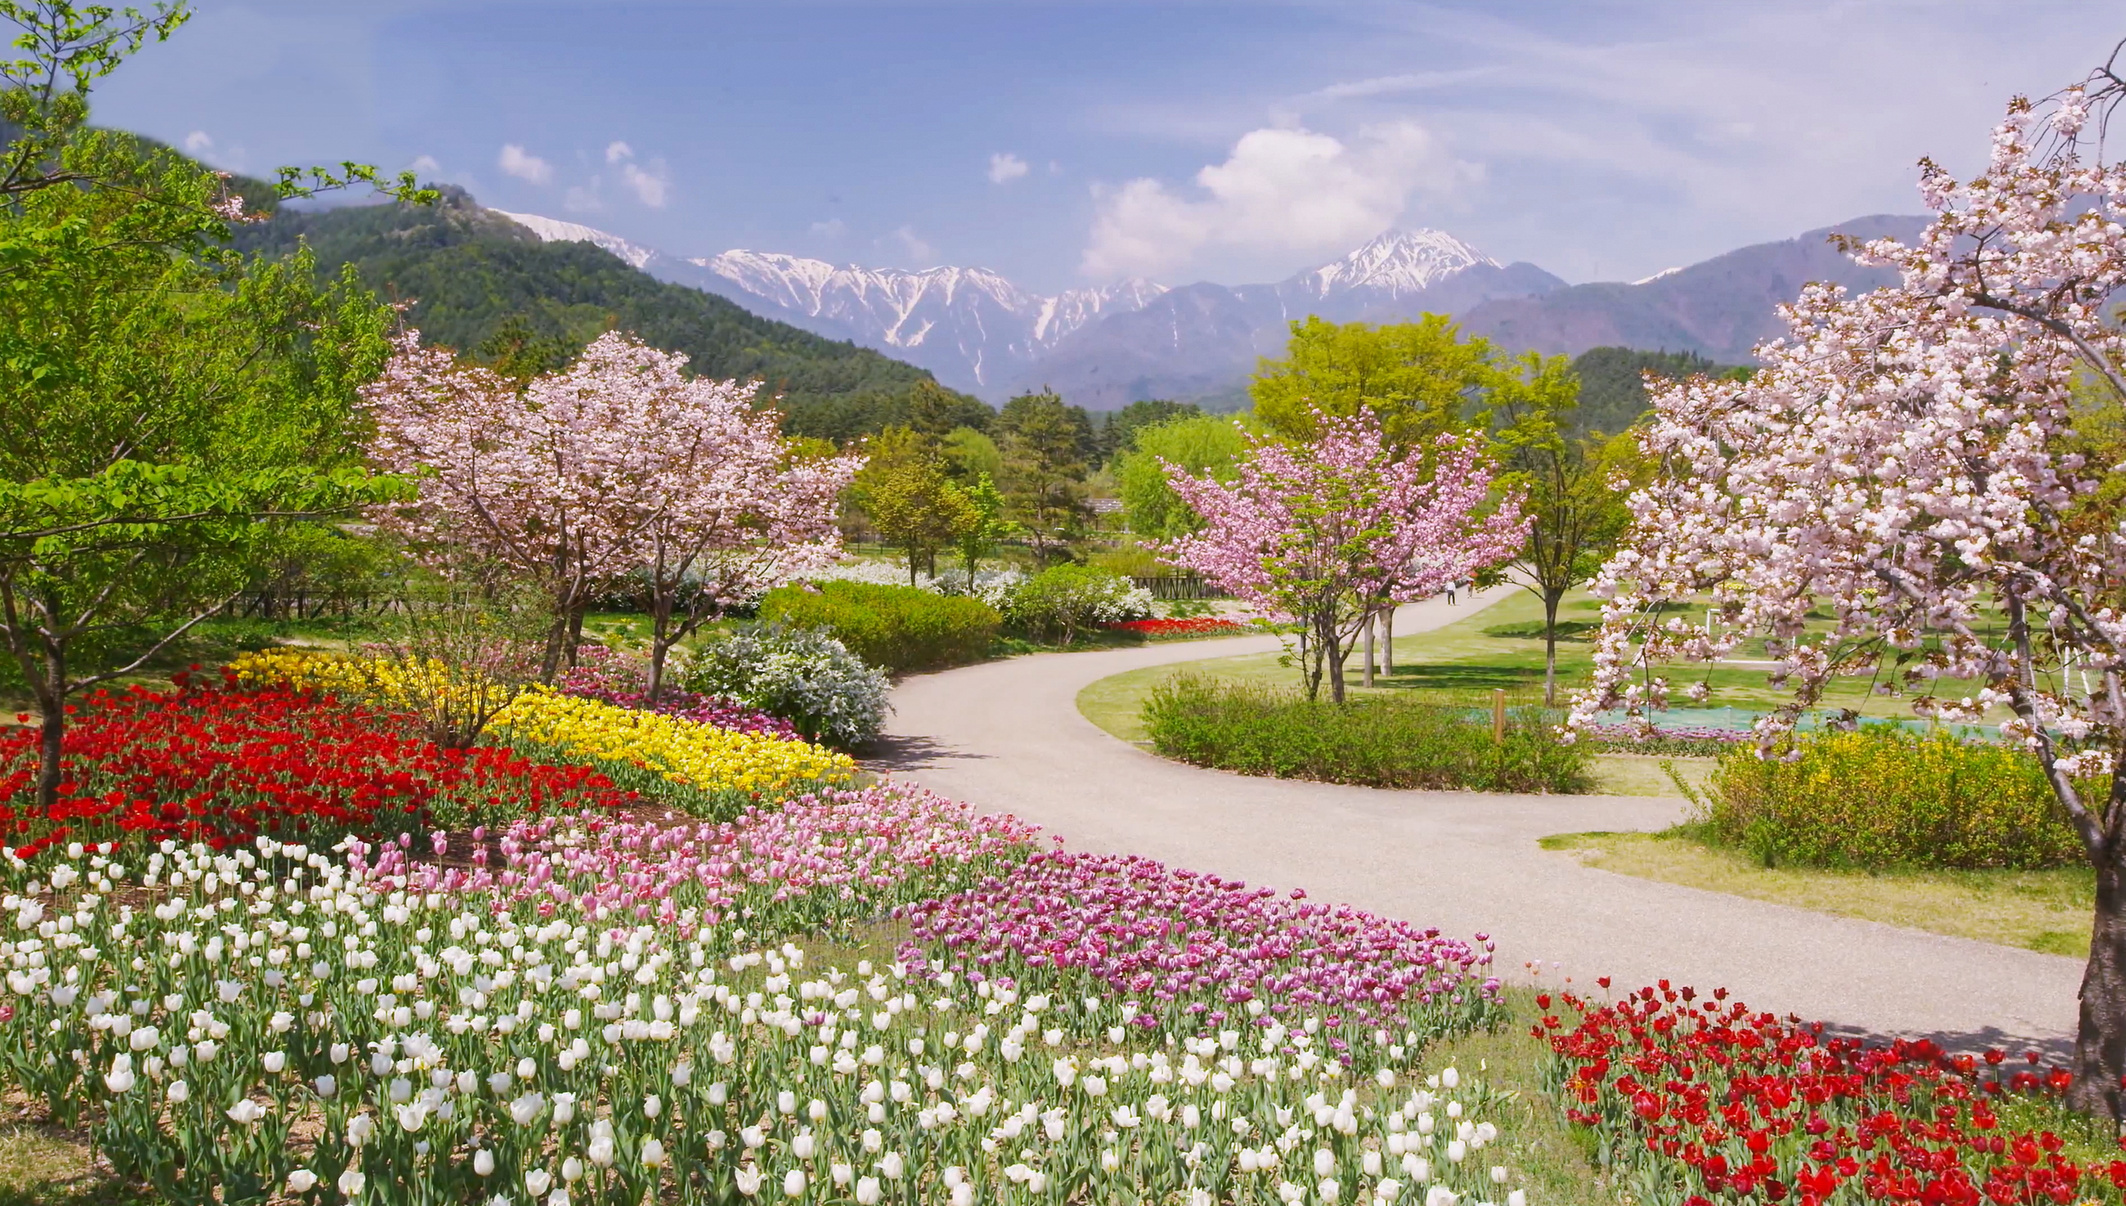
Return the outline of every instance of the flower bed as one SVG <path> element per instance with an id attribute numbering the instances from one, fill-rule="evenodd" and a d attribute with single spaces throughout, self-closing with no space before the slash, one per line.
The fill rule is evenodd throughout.
<path id="1" fill-rule="evenodd" d="M 626 688 L 614 680 L 607 651 L 595 648 L 586 649 L 583 662 L 563 675 L 557 689 L 565 695 L 594 700 L 617 707 L 650 711 L 743 734 L 787 740 L 802 740 L 798 730 L 789 721 L 724 698 L 666 687 L 652 704 L 643 692 Z"/>
<path id="2" fill-rule="evenodd" d="M 1304 892 L 1285 894 L 1166 866 L 1144 857 L 1055 853 L 1034 857 L 1008 874 L 989 878 L 974 890 L 902 909 L 916 940 L 903 959 L 919 960 L 924 942 L 950 953 L 946 965 L 972 977 L 1003 975 L 1035 991 L 1073 992 L 1085 987 L 1127 995 L 1135 1006 L 1117 1021 L 1153 1034 L 1170 1036 L 1208 1024 L 1266 1026 L 1289 1016 L 1316 1016 L 1326 1028 L 1325 1057 L 1345 1062 L 1385 1044 L 1423 1041 L 1480 1026 L 1496 1008 L 1497 981 L 1484 977 L 1491 957 L 1488 941 L 1474 947 L 1427 929 L 1339 906 L 1304 903 Z"/>
<path id="3" fill-rule="evenodd" d="M 1949 1055 L 1925 1041 L 1878 1046 L 1821 1037 L 1820 1029 L 1751 1012 L 1720 989 L 1708 997 L 1662 982 L 1609 1005 L 1563 994 L 1557 1011 L 1534 1028 L 1554 1052 L 1548 1074 L 1565 1100 L 1571 1120 L 1592 1132 L 1599 1161 L 1628 1177 L 1635 1200 L 1654 1206 L 1697 1206 L 1711 1202 L 1796 1202 L 1808 1206 L 1871 1202 L 2028 1203 L 2120 1200 L 2126 1172 L 2115 1145 L 2071 1147 L 2059 1133 L 2011 1124 L 2050 1111 L 2039 1108 L 2069 1085 L 2067 1073 L 1990 1052 L 1983 1059 Z M 1543 994 L 1536 1001 L 1547 1012 L 1553 999 Z"/>
<path id="4" fill-rule="evenodd" d="M 1755 738 L 1748 729 L 1727 729 L 1709 726 L 1684 726 L 1662 727 L 1649 731 L 1643 726 L 1632 724 L 1591 724 L 1576 730 L 1579 734 L 1600 746 L 1621 752 L 1680 756 L 1717 757 Z"/>
<path id="5" fill-rule="evenodd" d="M 38 733 L 25 727 L 0 732 L 0 836 L 28 859 L 50 844 L 123 838 L 147 844 L 166 839 L 240 844 L 262 833 L 327 843 L 342 834 L 386 832 L 406 826 L 462 826 L 564 808 L 610 808 L 629 800 L 607 777 L 585 767 L 539 764 L 508 748 L 444 749 L 420 737 L 389 712 L 282 689 L 248 692 L 132 689 L 122 694 L 98 693 L 85 699 L 72 719 L 63 746 L 61 801 L 47 813 L 35 807 Z"/>
<path id="6" fill-rule="evenodd" d="M 748 946 L 750 934 L 686 906 L 668 924 L 630 923 L 597 904 L 520 893 L 497 871 L 491 887 L 425 885 L 263 840 L 252 850 L 176 849 L 122 865 L 94 853 L 43 871 L 5 870 L 12 1019 L 0 1033 L 0 1068 L 65 1118 L 90 1118 L 100 1152 L 167 1202 L 259 1201 L 281 1191 L 312 1201 L 535 1202 L 556 1206 L 778 1197 L 795 1202 L 971 1206 L 978 1201 L 1364 1202 L 1522 1196 L 1493 1120 L 1502 1099 L 1450 1067 L 1426 1077 L 1416 1063 L 1423 1034 L 1375 1044 L 1347 1070 L 1319 1013 L 1301 1008 L 1250 1025 L 1175 1027 L 1173 1044 L 1124 1024 L 1137 1002 L 1089 983 L 1056 994 L 940 966 L 860 961 L 820 969 L 799 945 Z M 801 901 L 825 891 L 888 900 L 858 873 L 769 905 L 764 927 L 803 921 Z M 584 874 L 654 875 L 668 851 L 647 847 L 631 866 L 594 861 Z M 816 848 L 803 859 L 866 859 L 876 848 L 858 839 Z"/>
<path id="7" fill-rule="evenodd" d="M 727 820 L 755 804 L 851 782 L 855 767 L 847 756 L 801 741 L 730 730 L 682 716 L 650 712 L 534 686 L 515 695 L 495 713 L 488 727 L 496 743 L 507 743 L 540 761 L 589 763 L 620 785 L 702 817 Z M 389 663 L 313 653 L 275 652 L 236 659 L 226 673 L 239 685 L 283 685 L 288 688 L 391 700 L 400 669 Z"/>
<path id="8" fill-rule="evenodd" d="M 1247 632 L 1248 626 L 1234 621 L 1213 617 L 1192 617 L 1134 620 L 1107 624 L 1103 627 L 1118 631 L 1134 632 L 1151 637 L 1188 637 L 1226 635 Z"/>

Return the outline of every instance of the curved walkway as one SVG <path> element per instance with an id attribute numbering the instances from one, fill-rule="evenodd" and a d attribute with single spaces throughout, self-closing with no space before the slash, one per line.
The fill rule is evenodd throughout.
<path id="1" fill-rule="evenodd" d="M 1086 684 L 1135 668 L 1275 649 L 1274 639 L 1250 637 L 1082 653 L 1033 655 L 907 679 L 896 690 L 886 753 L 875 764 L 946 794 L 1040 824 L 1078 850 L 1145 854 L 1177 865 L 1309 893 L 1465 935 L 1486 932 L 1497 941 L 1499 967 L 1518 980 L 1539 962 L 1543 982 L 1613 975 L 1619 989 L 1667 978 L 1706 989 L 1724 984 L 1752 1006 L 1873 1033 L 1930 1034 L 1955 1043 L 2059 1044 L 2073 1033 L 2081 962 L 1630 877 L 1582 866 L 1572 855 L 1541 850 L 1536 840 L 1559 832 L 1659 829 L 1680 817 L 1680 800 L 1612 796 L 1546 796 L 1383 790 L 1241 776 L 1168 762 L 1107 735 L 1079 715 L 1074 700 Z M 1469 615 L 1434 599 L 1399 610 L 1394 631 L 1406 637 Z"/>

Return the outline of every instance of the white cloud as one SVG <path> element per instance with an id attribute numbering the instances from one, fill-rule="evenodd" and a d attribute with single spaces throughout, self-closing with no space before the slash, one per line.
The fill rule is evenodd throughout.
<path id="1" fill-rule="evenodd" d="M 563 203 L 565 209 L 572 212 L 596 212 L 604 209 L 599 178 L 594 177 L 586 183 L 569 187 L 565 193 Z"/>
<path id="2" fill-rule="evenodd" d="M 498 167 L 507 174 L 535 184 L 544 185 L 552 179 L 553 171 L 552 166 L 542 158 L 528 153 L 523 146 L 516 144 L 505 144 L 501 149 L 498 159 Z"/>
<path id="3" fill-rule="evenodd" d="M 651 170 L 646 171 L 633 162 L 627 162 L 622 169 L 623 180 L 642 204 L 651 208 L 661 208 L 668 202 L 670 185 L 664 167 L 661 163 L 653 163 Z"/>
<path id="4" fill-rule="evenodd" d="M 990 155 L 987 177 L 994 184 L 1003 184 L 1026 176 L 1030 170 L 1028 163 L 1015 154 L 1007 152 L 1000 152 Z"/>
<path id="5" fill-rule="evenodd" d="M 1137 178 L 1118 187 L 1095 186 L 1098 213 L 1080 266 L 1092 278 L 1171 275 L 1208 256 L 1290 268 L 1292 259 L 1341 253 L 1397 222 L 1413 195 L 1447 196 L 1482 174 L 1478 166 L 1456 160 L 1426 128 L 1410 120 L 1363 127 L 1350 142 L 1303 128 L 1261 128 L 1241 136 L 1223 163 L 1207 165 L 1195 175 L 1196 190 L 1176 190 L 1153 178 Z"/>
<path id="6" fill-rule="evenodd" d="M 423 154 L 414 159 L 409 165 L 409 169 L 419 174 L 433 174 L 441 171 L 441 164 L 432 155 Z"/>
<path id="7" fill-rule="evenodd" d="M 911 267 L 929 267 L 934 261 L 937 249 L 918 235 L 910 225 L 904 225 L 891 232 L 890 237 L 910 262 Z"/>
<path id="8" fill-rule="evenodd" d="M 608 145 L 605 151 L 605 161 L 609 164 L 617 163 L 622 160 L 632 158 L 634 153 L 629 144 L 624 141 L 616 140 Z"/>
<path id="9" fill-rule="evenodd" d="M 183 146 L 188 153 L 195 155 L 202 154 L 214 148 L 214 141 L 204 130 L 193 130 L 183 139 Z"/>
<path id="10" fill-rule="evenodd" d="M 839 217 L 809 224 L 809 233 L 816 237 L 832 240 L 840 238 L 847 230 L 846 223 Z"/>

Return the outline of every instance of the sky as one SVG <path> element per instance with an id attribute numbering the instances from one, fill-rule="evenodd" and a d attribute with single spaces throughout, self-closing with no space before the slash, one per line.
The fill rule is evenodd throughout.
<path id="1" fill-rule="evenodd" d="M 1873 212 L 1919 212 L 1915 163 L 1928 155 L 1954 171 L 1975 166 L 2010 95 L 2048 93 L 2085 75 L 2126 32 L 2126 14 L 2083 0 L 1818 0 L 1555 0 L 1549 3 L 985 2 L 594 0 L 194 0 L 195 18 L 167 43 L 148 48 L 96 91 L 96 120 L 163 138 L 231 171 L 353 159 L 461 185 L 491 207 L 578 221 L 681 256 L 745 247 L 875 267 L 982 266 L 1040 293 L 1139 275 L 1166 283 L 1270 281 L 1335 258 L 1391 226 L 1443 228 L 1503 262 L 1529 260 L 1571 281 L 1628 280 Z"/>

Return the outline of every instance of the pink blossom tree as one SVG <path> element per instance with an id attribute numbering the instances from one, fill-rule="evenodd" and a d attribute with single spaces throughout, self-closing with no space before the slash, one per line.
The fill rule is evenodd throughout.
<path id="1" fill-rule="evenodd" d="M 669 651 L 724 608 L 835 561 L 841 550 L 837 500 L 863 462 L 860 456 L 796 457 L 779 431 L 779 415 L 754 406 L 758 385 L 683 376 L 686 356 L 660 351 L 624 336 L 606 335 L 589 347 L 568 375 L 570 389 L 599 394 L 642 436 L 638 472 L 649 488 L 616 496 L 615 528 L 638 533 L 636 556 L 652 622 L 647 695 L 654 702 L 662 691 Z"/>
<path id="2" fill-rule="evenodd" d="M 856 466 L 846 457 L 793 463 L 777 430 L 776 415 L 753 407 L 756 386 L 684 377 L 685 357 L 657 351 L 620 332 L 600 336 L 568 367 L 521 386 L 485 369 L 460 365 L 447 350 L 422 346 L 411 331 L 402 334 L 386 371 L 364 391 L 376 428 L 370 455 L 382 468 L 419 477 L 415 502 L 379 510 L 378 519 L 440 568 L 454 549 L 467 545 L 540 588 L 556 614 L 543 669 L 550 676 L 573 646 L 581 616 L 598 594 L 637 582 L 649 598 L 653 622 L 653 685 L 660 686 L 666 654 L 714 608 L 835 556 L 834 499 Z"/>
<path id="3" fill-rule="evenodd" d="M 1633 528 L 1595 587 L 1607 599 L 1591 688 L 1576 700 L 1573 725 L 1617 707 L 1642 717 L 1668 700 L 1663 663 L 1711 660 L 1762 637 L 1791 696 L 1758 724 L 1764 754 L 1843 676 L 1869 675 L 1883 694 L 1909 692 L 1916 715 L 1970 722 L 2004 709 L 2001 733 L 2033 753 L 2096 871 L 2095 923 L 2081 1000 L 2074 1106 L 2126 1118 L 2126 775 L 2113 775 L 2126 742 L 2126 534 L 2117 500 L 2099 491 L 2119 454 L 2099 456 L 2087 420 L 2126 401 L 2125 340 L 2109 313 L 2126 283 L 2126 165 L 2102 166 L 2101 121 L 2122 91 L 2109 68 L 2037 106 L 2018 98 L 1994 133 L 1989 164 L 1969 183 L 1923 162 L 1922 193 L 1936 217 L 1911 246 L 1887 240 L 1847 246 L 1858 262 L 1896 269 L 1900 283 L 1857 297 L 1811 285 L 1785 313 L 1791 334 L 1758 350 L 1766 368 L 1746 383 L 1697 379 L 1657 390 L 1645 448 L 1667 466 L 1661 478 L 1632 496 Z M 1660 602 L 1710 598 L 1708 622 L 1657 616 Z M 1829 609 L 1828 626 L 1808 623 L 1817 607 Z"/>
<path id="4" fill-rule="evenodd" d="M 1516 497 L 1488 510 L 1492 475 L 1475 440 L 1443 435 L 1427 457 L 1420 451 L 1399 453 L 1385 442 L 1378 421 L 1363 410 L 1350 418 L 1317 414 L 1317 438 L 1297 443 L 1254 437 L 1230 484 L 1165 464 L 1174 492 L 1205 521 L 1202 530 L 1162 546 L 1162 559 L 1201 574 L 1272 618 L 1297 626 L 1295 656 L 1310 698 L 1317 698 L 1325 676 L 1334 702 L 1345 699 L 1343 663 L 1365 622 L 1378 607 L 1435 593 L 1449 583 L 1513 557 L 1526 530 Z"/>

